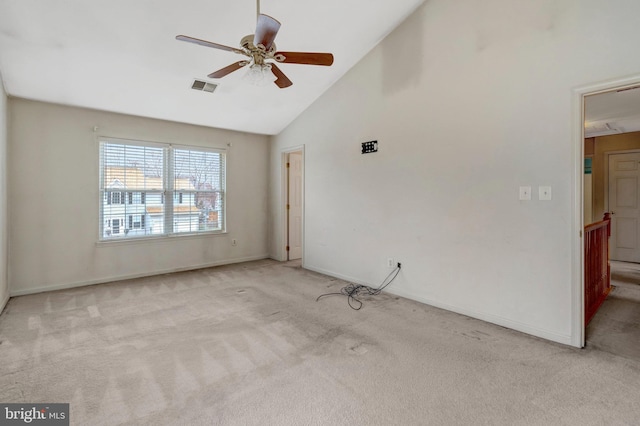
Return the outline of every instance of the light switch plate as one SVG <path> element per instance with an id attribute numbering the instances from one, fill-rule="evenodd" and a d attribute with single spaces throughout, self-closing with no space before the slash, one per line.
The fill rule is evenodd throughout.
<path id="1" fill-rule="evenodd" d="M 531 186 L 520 186 L 519 191 L 519 199 L 522 200 L 531 200 Z"/>
<path id="2" fill-rule="evenodd" d="M 551 187 L 549 186 L 539 186 L 539 200 L 551 200 L 552 198 Z"/>

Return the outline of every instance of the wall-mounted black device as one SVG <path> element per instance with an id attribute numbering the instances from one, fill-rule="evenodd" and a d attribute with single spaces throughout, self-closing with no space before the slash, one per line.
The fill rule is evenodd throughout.
<path id="1" fill-rule="evenodd" d="M 378 152 L 378 141 L 370 141 L 368 142 L 363 142 L 362 145 L 362 154 Z"/>

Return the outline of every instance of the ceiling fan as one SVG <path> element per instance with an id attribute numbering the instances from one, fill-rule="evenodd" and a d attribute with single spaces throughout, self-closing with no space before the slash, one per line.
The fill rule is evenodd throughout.
<path id="1" fill-rule="evenodd" d="M 328 66 L 333 64 L 333 55 L 329 53 L 295 52 L 277 51 L 274 41 L 281 25 L 279 21 L 267 15 L 260 13 L 260 4 L 257 0 L 257 24 L 255 34 L 248 35 L 242 38 L 240 42 L 241 48 L 235 48 L 183 35 L 176 36 L 177 40 L 188 42 L 221 50 L 237 53 L 248 57 L 248 59 L 241 60 L 209 74 L 209 78 L 221 78 L 244 67 L 249 66 L 248 78 L 256 83 L 260 81 L 272 81 L 280 88 L 286 88 L 293 84 L 275 63 L 285 63 Z"/>

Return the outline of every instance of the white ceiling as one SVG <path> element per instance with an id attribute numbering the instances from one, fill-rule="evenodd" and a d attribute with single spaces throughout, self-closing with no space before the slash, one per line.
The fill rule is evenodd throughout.
<path id="1" fill-rule="evenodd" d="M 0 0 L 0 68 L 8 95 L 17 97 L 262 134 L 276 134 L 281 131 L 425 0 L 370 1 L 366 0 L 262 0 L 261 11 L 279 20 L 282 26 L 275 41 L 280 51 L 333 52 L 336 61 L 331 67 L 284 64 L 279 66 L 294 83 L 292 87 L 281 89 L 274 85 L 256 87 L 242 79 L 245 71 L 241 70 L 219 80 L 206 79 L 207 74 L 239 60 L 236 54 L 177 41 L 174 36 L 183 34 L 238 48 L 242 36 L 255 33 L 256 0 L 91 0 Z M 195 78 L 220 84 L 213 94 L 190 89 Z"/>
<path id="2" fill-rule="evenodd" d="M 614 91 L 585 97 L 585 137 L 592 137 L 640 131 L 640 86 L 629 90 Z"/>

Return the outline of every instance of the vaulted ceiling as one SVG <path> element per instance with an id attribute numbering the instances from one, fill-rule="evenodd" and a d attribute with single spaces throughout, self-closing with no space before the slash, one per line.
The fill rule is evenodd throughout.
<path id="1" fill-rule="evenodd" d="M 424 0 L 369 1 L 365 0 L 262 0 L 261 12 L 279 20 L 282 25 L 275 41 L 279 51 L 332 52 L 336 60 L 331 67 L 290 64 L 281 64 L 280 68 L 293 82 L 293 86 L 280 90 L 274 83 L 264 87 L 255 86 L 243 79 L 244 69 L 217 80 L 207 78 L 207 74 L 239 60 L 238 54 L 177 41 L 174 36 L 182 34 L 238 48 L 241 37 L 254 33 L 256 22 L 256 0 L 136 0 L 55 0 L 0 0 L 0 68 L 7 92 L 11 96 L 194 124 L 264 134 L 277 134 L 282 130 L 421 4 Z M 190 89 L 195 78 L 214 83 L 219 86 L 211 93 Z"/>

